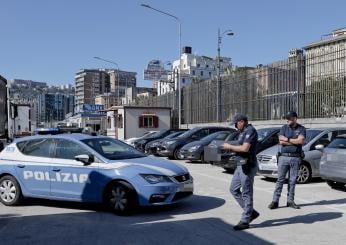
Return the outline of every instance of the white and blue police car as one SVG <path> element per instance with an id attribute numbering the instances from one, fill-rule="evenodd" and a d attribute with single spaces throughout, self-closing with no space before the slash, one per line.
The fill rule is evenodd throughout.
<path id="1" fill-rule="evenodd" d="M 104 202 L 114 213 L 123 214 L 131 213 L 136 207 L 141 206 L 161 205 L 175 203 L 193 194 L 193 178 L 185 167 L 173 162 L 153 157 L 149 157 L 120 141 L 104 136 L 94 136 L 79 133 L 75 134 L 41 135 L 21 138 L 6 147 L 0 154 L 0 202 L 8 206 L 17 205 L 26 197 L 85 202 Z"/>

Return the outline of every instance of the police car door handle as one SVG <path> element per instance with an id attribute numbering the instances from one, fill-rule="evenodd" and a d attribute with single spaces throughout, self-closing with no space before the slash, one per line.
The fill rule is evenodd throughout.
<path id="1" fill-rule="evenodd" d="M 18 164 L 17 167 L 22 168 L 24 168 L 26 166 L 22 164 Z"/>
<path id="2" fill-rule="evenodd" d="M 60 172 L 62 170 L 58 168 L 53 168 L 52 171 L 56 172 Z"/>

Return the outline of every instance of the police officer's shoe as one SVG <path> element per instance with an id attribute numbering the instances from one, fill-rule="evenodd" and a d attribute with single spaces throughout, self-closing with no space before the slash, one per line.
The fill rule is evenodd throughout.
<path id="1" fill-rule="evenodd" d="M 279 207 L 278 202 L 271 202 L 268 206 L 269 209 L 277 209 Z"/>
<path id="2" fill-rule="evenodd" d="M 241 221 L 239 223 L 233 227 L 233 229 L 237 231 L 240 230 L 248 229 L 249 227 L 249 223 L 245 223 Z"/>
<path id="3" fill-rule="evenodd" d="M 294 203 L 296 202 L 287 202 L 287 207 L 290 207 L 294 209 L 300 209 L 300 207 L 299 206 Z"/>
<path id="4" fill-rule="evenodd" d="M 250 221 L 250 223 L 254 220 L 260 216 L 260 214 L 255 210 L 254 209 L 251 215 L 249 223 Z"/>

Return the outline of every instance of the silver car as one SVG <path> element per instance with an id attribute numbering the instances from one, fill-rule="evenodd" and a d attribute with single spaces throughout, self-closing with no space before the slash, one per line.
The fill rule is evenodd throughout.
<path id="1" fill-rule="evenodd" d="M 322 156 L 322 153 L 320 149 L 321 145 L 325 147 L 333 140 L 339 135 L 346 134 L 346 128 L 317 128 L 313 129 L 307 129 L 307 133 L 305 143 L 303 149 L 305 156 L 300 166 L 298 175 L 297 179 L 297 183 L 308 183 L 311 179 L 316 177 L 320 177 L 320 160 Z M 257 155 L 257 159 L 259 167 L 259 174 L 265 177 L 272 178 L 277 178 L 277 170 L 278 172 L 277 161 L 278 163 L 277 155 L 280 150 L 281 145 L 276 145 L 261 152 Z M 319 145 L 319 147 L 315 147 Z"/>
<path id="2" fill-rule="evenodd" d="M 346 135 L 340 135 L 333 140 L 324 150 L 323 155 L 320 162 L 320 174 L 322 178 L 326 180 L 327 184 L 334 188 L 341 188 L 345 186 L 346 182 Z"/>

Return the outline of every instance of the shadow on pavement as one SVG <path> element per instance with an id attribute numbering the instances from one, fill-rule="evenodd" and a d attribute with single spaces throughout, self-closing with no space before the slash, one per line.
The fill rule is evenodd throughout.
<path id="1" fill-rule="evenodd" d="M 311 224 L 313 223 L 326 221 L 341 218 L 344 214 L 340 212 L 325 212 L 323 213 L 314 213 L 303 215 L 296 216 L 288 218 L 269 220 L 265 221 L 260 224 L 251 225 L 251 227 L 256 228 L 272 227 L 285 225 L 294 224 Z"/>
<path id="2" fill-rule="evenodd" d="M 175 204 L 162 206 L 141 207 L 137 209 L 134 215 L 145 215 L 147 214 L 159 216 L 174 215 L 192 213 L 197 213 L 206 211 L 217 208 L 225 204 L 225 200 L 220 198 L 215 197 L 194 195 L 181 202 Z M 59 201 L 40 199 L 28 199 L 24 202 L 23 206 L 42 206 L 58 208 L 64 208 L 78 210 L 86 210 L 102 212 L 109 212 L 102 204 L 88 203 L 71 202 L 63 201 Z"/>
<path id="3" fill-rule="evenodd" d="M 181 245 L 188 244 L 208 245 L 213 244 L 221 245 L 238 244 L 274 244 L 244 231 L 233 231 L 232 226 L 217 218 L 205 218 L 182 220 L 143 222 L 145 221 L 136 221 L 129 217 L 120 217 L 109 214 L 94 212 L 85 212 L 83 213 L 70 213 L 46 215 L 27 216 L 11 218 L 0 216 L 0 228 L 1 244 L 11 245 L 32 244 L 45 244 L 53 245 L 57 244 L 86 245 L 92 244 L 95 245 L 114 244 L 125 245 L 129 244 L 134 245 L 177 244 Z"/>
<path id="4" fill-rule="evenodd" d="M 303 207 L 305 206 L 309 206 L 326 205 L 341 204 L 345 204 L 346 202 L 346 198 L 341 198 L 343 199 L 327 200 L 323 200 L 312 203 L 300 204 L 299 206 Z"/>

